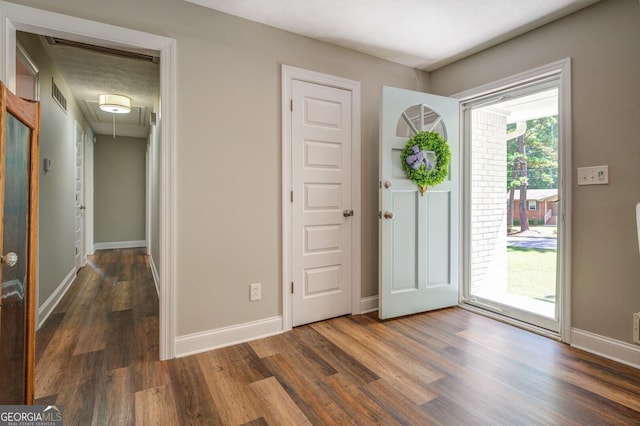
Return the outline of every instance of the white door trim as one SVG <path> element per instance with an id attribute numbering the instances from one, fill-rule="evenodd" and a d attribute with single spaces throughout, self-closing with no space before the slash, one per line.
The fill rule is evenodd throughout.
<path id="1" fill-rule="evenodd" d="M 0 79 L 5 81 L 10 90 L 15 91 L 15 61 L 16 29 L 45 35 L 62 37 L 87 42 L 102 40 L 125 46 L 156 51 L 160 53 L 160 88 L 161 106 L 160 115 L 163 122 L 161 133 L 160 209 L 160 303 L 159 309 L 160 331 L 160 359 L 170 359 L 175 357 L 176 316 L 175 307 L 176 258 L 175 253 L 175 190 L 176 106 L 176 43 L 175 39 L 37 9 L 3 1 L 0 1 L 0 32 L 4 41 L 0 45 Z"/>
<path id="2" fill-rule="evenodd" d="M 292 91 L 291 84 L 293 80 L 298 80 L 337 88 L 352 91 L 352 205 L 355 214 L 352 218 L 352 273 L 351 277 L 352 283 L 352 314 L 359 314 L 361 309 L 361 219 L 363 214 L 361 200 L 361 127 L 360 123 L 361 107 L 360 83 L 355 81 L 294 67 L 283 65 L 282 70 L 282 263 L 283 279 L 282 284 L 283 302 L 282 306 L 283 326 L 283 331 L 292 330 L 292 308 L 291 285 L 293 274 L 292 230 L 291 225 L 292 213 L 290 195 L 292 188 L 292 179 L 290 167 L 291 161 L 291 107 Z"/>
<path id="3" fill-rule="evenodd" d="M 89 137 L 89 135 L 85 134 L 84 149 L 84 200 L 86 209 L 85 210 L 84 230 L 85 236 L 85 263 L 86 261 L 86 256 L 93 255 L 95 251 L 93 229 L 93 215 L 94 211 L 93 206 L 93 156 L 94 140 L 95 136 Z"/>
<path id="4" fill-rule="evenodd" d="M 152 134 L 151 136 L 151 132 L 147 137 L 145 155 L 145 240 L 146 254 L 151 256 L 151 245 L 150 241 L 151 229 L 151 202 L 150 171 L 150 151 Z"/>

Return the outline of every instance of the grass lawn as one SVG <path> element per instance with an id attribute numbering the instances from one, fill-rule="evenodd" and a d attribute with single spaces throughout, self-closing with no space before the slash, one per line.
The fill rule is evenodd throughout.
<path id="1" fill-rule="evenodd" d="M 507 291 L 511 293 L 531 298 L 553 302 L 555 302 L 556 282 L 556 250 L 526 248 L 516 247 L 508 247 L 507 257 L 508 271 L 507 280 L 508 278 Z"/>

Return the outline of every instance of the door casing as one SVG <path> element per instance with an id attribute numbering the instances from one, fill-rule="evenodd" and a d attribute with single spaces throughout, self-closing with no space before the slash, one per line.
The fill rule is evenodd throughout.
<path id="1" fill-rule="evenodd" d="M 352 287 L 352 314 L 361 314 L 361 219 L 363 214 L 361 204 L 361 151 L 360 122 L 361 100 L 360 83 L 355 81 L 294 67 L 282 65 L 282 213 L 282 269 L 283 273 L 282 290 L 282 305 L 283 331 L 292 330 L 292 310 L 291 283 L 293 279 L 293 251 L 291 221 L 292 211 L 290 197 L 293 179 L 290 168 L 291 160 L 291 102 L 292 96 L 291 81 L 296 80 L 343 89 L 352 92 L 352 162 L 351 167 L 352 189 L 352 204 L 354 212 L 352 219 L 352 251 L 351 255 L 352 267 L 351 277 Z"/>

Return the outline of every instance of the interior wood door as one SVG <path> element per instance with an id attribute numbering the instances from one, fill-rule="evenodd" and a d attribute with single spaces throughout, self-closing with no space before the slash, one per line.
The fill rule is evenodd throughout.
<path id="1" fill-rule="evenodd" d="M 38 146 L 40 107 L 38 102 L 22 100 L 13 94 L 0 82 L 0 250 L 1 255 L 0 274 L 2 285 L 0 312 L 0 376 L 2 380 L 0 387 L 0 405 L 32 404 L 34 392 L 35 346 L 35 304 L 38 192 Z"/>
<path id="2" fill-rule="evenodd" d="M 383 87 L 379 173 L 380 178 L 379 201 L 379 318 L 388 318 L 456 305 L 459 299 L 459 161 L 459 106 L 457 100 L 429 94 L 388 87 Z M 422 196 L 413 182 L 407 178 L 401 164 L 401 153 L 408 139 L 421 130 L 437 131 L 447 140 L 452 154 L 449 177 L 443 182 L 431 188 Z"/>
<path id="3" fill-rule="evenodd" d="M 293 200 L 292 213 L 293 269 L 294 284 L 292 314 L 292 322 L 294 326 L 351 313 L 351 231 L 353 210 L 351 204 L 351 174 L 352 114 L 351 91 L 297 80 L 292 81 L 293 110 L 292 115 L 292 151 Z"/>

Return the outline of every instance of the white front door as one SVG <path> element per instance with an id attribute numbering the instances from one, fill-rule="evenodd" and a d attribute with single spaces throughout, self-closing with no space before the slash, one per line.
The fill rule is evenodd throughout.
<path id="1" fill-rule="evenodd" d="M 76 270 L 81 268 L 84 264 L 84 247 L 83 240 L 84 218 L 84 209 L 85 211 L 83 192 L 83 185 L 84 167 L 83 163 L 84 153 L 84 131 L 76 122 L 75 143 L 74 178 L 75 196 L 75 264 Z"/>
<path id="2" fill-rule="evenodd" d="M 293 326 L 304 324 L 350 313 L 352 292 L 351 269 L 352 184 L 351 180 L 352 108 L 351 91 L 293 79 L 292 86 L 291 155 L 292 193 L 292 230 L 293 286 L 292 322 Z"/>
<path id="3" fill-rule="evenodd" d="M 459 167 L 460 160 L 459 137 L 459 105 L 457 100 L 408 90 L 383 87 L 379 174 L 380 178 L 379 263 L 379 318 L 390 318 L 454 305 L 458 304 L 459 270 Z M 401 164 L 401 153 L 410 137 L 420 130 L 431 130 L 439 132 L 447 141 L 452 154 L 449 176 L 444 182 L 429 188 L 422 197 L 417 187 L 406 175 Z"/>

